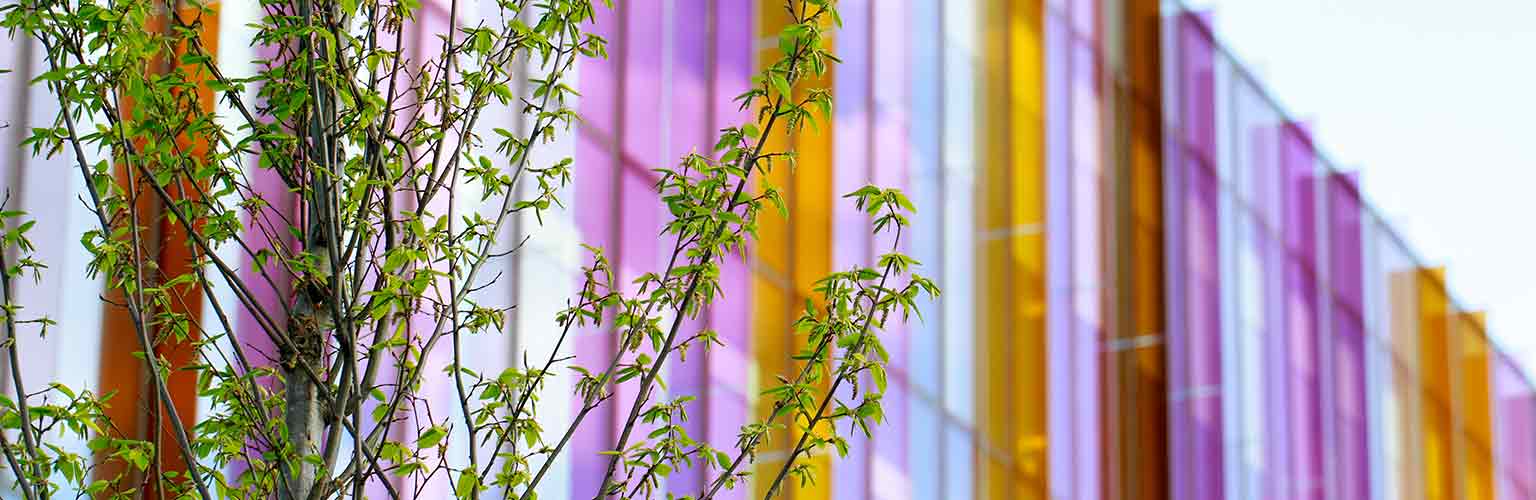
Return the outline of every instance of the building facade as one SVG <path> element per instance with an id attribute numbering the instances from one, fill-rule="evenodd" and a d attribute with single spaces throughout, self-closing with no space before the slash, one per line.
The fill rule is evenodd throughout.
<path id="1" fill-rule="evenodd" d="M 1208 15 L 1156 0 L 841 0 L 844 25 L 831 39 L 842 64 L 806 87 L 831 88 L 835 105 L 829 125 L 780 139 L 799 153 L 798 170 L 777 169 L 769 180 L 785 190 L 790 218 L 768 217 L 747 255 L 728 256 L 719 278 L 725 294 L 690 327 L 716 329 L 726 346 L 691 354 L 665 374 L 670 392 L 698 395 L 687 430 L 718 444 L 734 443 L 740 424 L 769 412 L 761 383 L 793 369 L 798 340 L 790 326 L 822 274 L 875 260 L 892 242 L 869 236 L 867 217 L 840 196 L 867 183 L 903 188 L 918 204 L 914 235 L 903 244 L 945 291 L 916 321 L 882 332 L 893 359 L 885 422 L 842 459 L 811 455 L 822 471 L 814 484 L 791 487 L 787 498 L 1202 499 L 1536 499 L 1536 393 L 1523 369 L 1488 340 L 1481 314 L 1458 306 L 1445 284 L 1446 270 L 1426 265 L 1359 195 L 1357 175 L 1337 170 L 1314 145 L 1306 124 L 1291 119 L 1212 35 Z M 777 55 L 777 32 L 787 21 L 775 0 L 628 0 L 600 13 L 595 30 L 611 42 L 607 60 L 582 60 L 576 73 L 582 125 L 536 152 L 542 159 L 575 158 L 576 176 L 563 212 L 516 219 L 506 244 L 528 243 L 498 271 L 508 278 L 476 292 L 481 299 L 517 305 L 502 335 L 472 339 L 471 367 L 502 367 L 552 350 L 551 318 L 577 286 L 581 242 L 604 248 L 624 281 L 665 267 L 660 229 L 668 214 L 655 194 L 655 168 L 712 146 L 718 130 L 751 118 L 729 100 L 746 88 L 762 61 Z M 24 338 L 28 376 L 142 396 L 141 376 L 122 341 L 123 319 L 93 300 L 103 284 L 78 281 L 88 259 L 77 238 L 93 221 L 73 196 L 84 187 L 65 159 L 35 159 L 17 146 L 30 124 L 50 123 L 57 110 L 44 90 L 23 85 L 42 71 L 42 48 L 19 37 L 0 57 L 1 80 L 0 178 L 25 210 L 64 215 L 36 239 L 51 271 L 19 293 L 29 310 L 70 318 L 47 340 Z M 609 458 L 599 453 L 623 426 L 623 407 L 608 404 L 594 412 L 540 498 L 591 498 Z M 233 76 L 259 51 L 242 45 L 255 8 L 224 2 L 206 35 Z M 417 52 L 455 25 L 443 0 L 427 0 L 406 41 Z M 589 328 L 574 342 L 576 363 L 611 357 L 613 332 Z M 539 416 L 550 429 L 575 410 L 568 391 L 551 391 Z M 699 491 L 712 473 L 699 468 L 672 473 L 666 487 L 682 496 Z M 770 442 L 754 472 L 771 476 L 792 446 L 787 433 Z M 527 127 L 511 108 L 487 115 L 486 129 Z M 186 420 L 206 411 L 189 385 L 177 393 Z M 429 497 L 451 490 L 445 482 L 399 486 Z M 760 497 L 767 486 L 755 480 L 727 497 Z M 475 4 L 459 23 L 472 24 L 495 6 Z M 251 173 L 280 199 L 281 184 L 268 173 Z M 449 397 L 447 381 L 428 381 L 428 390 Z M 250 348 L 271 351 L 251 333 Z M 266 301 L 286 296 L 275 284 Z"/>

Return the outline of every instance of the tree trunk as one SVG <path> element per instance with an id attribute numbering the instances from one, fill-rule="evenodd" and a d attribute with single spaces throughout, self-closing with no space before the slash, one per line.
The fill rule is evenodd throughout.
<path id="1" fill-rule="evenodd" d="M 329 287 L 333 286 L 332 265 L 336 256 L 330 251 L 329 228 L 331 197 L 330 183 L 336 156 L 326 132 L 335 119 L 334 99 L 330 90 L 315 73 L 315 56 L 325 54 L 324 40 L 307 37 L 300 39 L 299 58 L 310 58 L 306 77 L 314 102 L 303 132 L 308 134 L 308 149 L 301 157 L 303 171 L 307 172 L 305 252 L 322 258 L 323 262 L 315 266 L 313 274 L 297 277 L 296 298 L 289 329 L 293 344 L 282 364 L 285 386 L 285 419 L 291 447 L 297 456 L 297 469 L 289 486 L 289 500 L 308 500 L 316 483 L 319 460 L 305 457 L 320 456 L 324 429 L 317 382 L 307 371 L 324 368 L 323 345 L 331 324 L 328 305 L 331 298 Z M 311 25 L 319 24 L 314 0 L 297 0 L 298 13 Z"/>

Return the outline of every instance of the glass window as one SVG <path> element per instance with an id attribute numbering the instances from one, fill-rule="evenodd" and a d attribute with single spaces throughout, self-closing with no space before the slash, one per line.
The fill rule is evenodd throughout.
<path id="1" fill-rule="evenodd" d="M 946 427 L 945 450 L 945 458 L 942 468 L 945 493 L 942 498 L 975 498 L 974 480 L 975 474 L 975 451 L 973 437 L 969 428 L 951 424 Z"/>

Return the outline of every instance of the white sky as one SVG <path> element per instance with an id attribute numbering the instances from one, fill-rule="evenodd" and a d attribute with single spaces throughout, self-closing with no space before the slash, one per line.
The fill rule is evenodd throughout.
<path id="1" fill-rule="evenodd" d="M 1447 265 L 1452 292 L 1469 307 L 1487 309 L 1492 334 L 1536 375 L 1536 205 L 1536 51 L 1536 0 L 1190 0 L 1189 5 L 1211 9 L 1219 35 L 1296 117 L 1310 121 L 1323 149 L 1344 169 L 1359 169 L 1364 192 L 1429 263 Z"/>

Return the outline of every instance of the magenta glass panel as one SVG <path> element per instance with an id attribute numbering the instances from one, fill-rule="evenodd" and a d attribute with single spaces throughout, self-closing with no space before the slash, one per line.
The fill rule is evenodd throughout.
<path id="1" fill-rule="evenodd" d="M 254 196 L 264 199 L 269 206 L 251 214 L 245 225 L 243 239 L 248 242 L 252 252 L 275 251 L 274 242 L 286 249 L 293 249 L 297 243 L 285 229 L 289 221 L 296 220 L 298 200 L 289 190 L 276 171 L 268 169 L 253 169 L 246 173 Z M 291 277 L 277 259 L 270 259 L 264 269 L 259 269 L 248 255 L 243 257 L 239 272 L 241 280 L 248 284 L 258 306 L 275 321 L 283 321 L 283 302 L 289 295 Z M 251 363 L 262 364 L 278 359 L 278 352 L 270 337 L 260 328 L 255 314 L 250 308 L 240 305 L 237 309 L 235 322 L 240 326 L 239 345 Z M 263 234 L 278 235 L 276 241 L 269 240 Z M 271 278 L 271 283 L 262 277 L 263 273 Z"/>
<path id="2" fill-rule="evenodd" d="M 1362 209 L 1358 191 L 1356 174 L 1336 174 L 1330 176 L 1328 209 L 1330 214 L 1329 243 L 1329 282 L 1332 293 L 1331 323 L 1333 401 L 1331 420 L 1333 440 L 1334 496 L 1345 498 L 1367 498 L 1370 491 L 1365 344 L 1362 230 Z"/>
<path id="3" fill-rule="evenodd" d="M 258 269 L 251 255 L 265 251 L 289 251 L 297 247 L 297 242 L 285 228 L 299 216 L 300 200 L 288 188 L 277 171 L 257 167 L 244 170 L 251 191 L 244 195 L 263 199 L 268 206 L 253 212 L 247 212 L 242 238 L 250 248 L 248 253 L 240 253 L 239 279 L 248 284 L 257 306 L 275 321 L 284 321 L 284 301 L 290 296 L 291 276 L 276 259 L 270 259 L 264 269 Z M 271 361 L 280 358 L 276 346 L 260 327 L 254 311 L 242 302 L 232 306 L 235 310 L 232 314 L 238 330 L 238 346 L 251 363 L 261 366 L 270 366 Z M 264 45 L 256 47 L 256 56 L 265 62 L 278 56 L 278 47 Z M 276 61 L 258 63 L 259 71 L 282 64 Z M 247 166 L 256 167 L 258 159 L 254 154 L 247 161 Z M 271 389 L 276 381 L 265 379 L 258 381 Z"/>
<path id="4" fill-rule="evenodd" d="M 1320 498 L 1324 492 L 1322 409 L 1321 400 L 1323 388 L 1319 351 L 1317 260 L 1317 224 L 1316 217 L 1317 165 L 1307 131 L 1298 123 L 1285 128 L 1281 138 L 1283 225 L 1282 233 L 1286 250 L 1284 275 L 1287 328 L 1289 381 L 1287 408 L 1293 446 L 1292 451 L 1292 498 Z"/>
<path id="5" fill-rule="evenodd" d="M 418 393 L 424 401 L 435 402 L 424 405 L 413 405 L 407 401 L 402 407 L 409 417 L 397 421 L 392 432 L 401 439 L 414 440 L 422 429 L 435 425 L 433 421 L 453 411 L 434 403 L 440 401 L 453 401 L 454 389 L 449 377 L 434 376 L 439 369 L 452 364 L 452 351 L 440 343 L 423 360 Z M 441 54 L 444 41 L 439 35 L 451 30 L 455 24 L 449 14 L 447 4 L 443 2 L 424 2 L 421 10 L 417 12 L 414 37 L 411 41 L 410 54 L 417 61 L 428 61 Z M 422 480 L 395 478 L 395 486 L 401 496 L 434 498 L 451 496 L 451 483 L 446 474 L 433 474 Z M 424 345 L 435 332 L 437 325 L 432 314 L 418 313 L 409 317 L 406 335 L 413 344 Z M 425 213 L 448 215 L 448 196 L 436 196 L 425 208 Z M 448 280 L 439 278 L 433 282 L 427 296 L 449 296 Z M 428 464 L 443 459 L 443 455 L 435 450 L 422 452 Z M 449 272 L 446 263 L 432 263 L 432 270 L 443 273 Z M 436 114 L 443 112 L 434 105 L 422 107 L 423 112 Z M 423 299 L 417 306 L 420 311 L 430 311 L 432 306 Z M 407 203 L 398 205 L 410 209 L 417 208 L 414 198 Z M 422 164 L 432 161 L 426 158 Z M 427 412 L 428 408 L 438 413 Z"/>
<path id="6" fill-rule="evenodd" d="M 616 139 L 621 94 L 619 69 L 628 52 L 616 26 L 622 19 L 616 10 L 597 9 L 592 29 L 596 35 L 604 37 L 613 43 L 607 60 L 579 59 L 578 87 L 582 96 L 578 106 L 584 122 L 576 131 L 575 163 L 581 170 L 575 175 L 576 197 L 582 204 L 573 208 L 580 241 L 605 250 L 611 259 L 616 259 L 620 248 L 614 224 L 618 214 L 618 146 Z M 573 436 L 570 453 L 573 493 L 574 497 L 591 498 L 597 491 L 589 480 L 576 479 L 600 476 L 605 465 L 597 451 L 613 443 L 615 435 L 610 424 L 614 418 L 613 405 L 605 405 L 591 412 L 581 424 L 583 429 Z M 613 336 L 609 328 L 582 328 L 574 338 L 575 364 L 600 370 L 607 365 L 614 352 Z M 581 397 L 572 397 L 572 415 L 582 409 Z"/>
<path id="7" fill-rule="evenodd" d="M 1215 63 L 1216 49 L 1200 16 L 1185 13 L 1176 23 L 1178 122 L 1183 133 L 1166 182 L 1169 195 L 1168 240 L 1170 260 L 1169 332 L 1169 405 L 1171 486 L 1174 499 L 1224 499 L 1222 383 L 1218 213 L 1219 187 L 1216 169 Z"/>
<path id="8" fill-rule="evenodd" d="M 614 255 L 618 278 L 629 293 L 637 293 L 640 286 L 633 281 L 643 274 L 664 269 L 674 238 L 661 236 L 664 210 L 657 198 L 653 168 L 677 163 L 666 154 L 664 140 L 669 129 L 667 120 L 669 109 L 665 102 L 667 78 L 665 18 L 655 13 L 665 12 L 665 0 L 636 0 L 617 7 L 624 17 L 625 32 L 616 50 L 624 52 L 621 79 L 619 130 L 615 139 L 620 149 L 617 197 L 618 211 L 611 222 L 617 225 L 618 252 Z M 611 403 L 613 433 L 623 428 L 633 401 L 638 397 L 639 383 L 617 384 Z M 578 487 L 572 494 L 585 495 L 581 488 L 596 488 L 612 457 L 600 456 L 601 468 L 596 476 L 584 476 L 578 468 L 572 476 Z M 628 443 L 639 443 L 656 426 L 637 421 Z M 658 387 L 647 405 L 671 396 Z M 658 311 L 653 313 L 670 320 L 672 312 Z M 598 450 L 606 450 L 617 442 L 609 441 Z M 624 362 L 633 362 L 633 355 L 626 355 Z"/>

